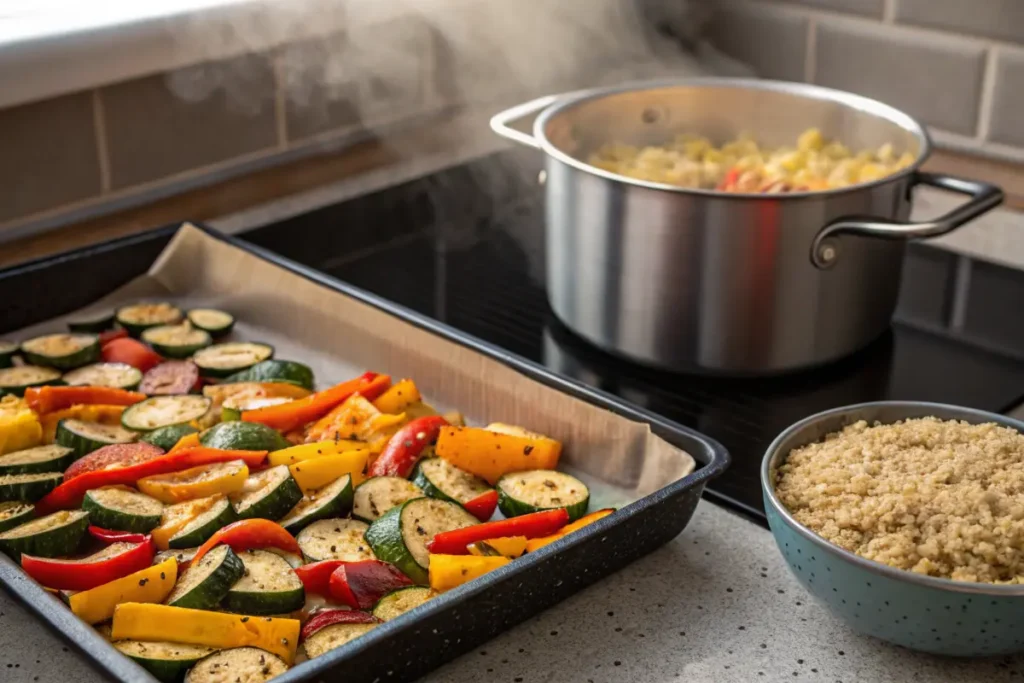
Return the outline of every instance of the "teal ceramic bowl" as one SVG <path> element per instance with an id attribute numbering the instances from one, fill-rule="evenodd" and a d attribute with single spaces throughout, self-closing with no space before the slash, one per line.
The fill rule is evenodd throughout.
<path id="1" fill-rule="evenodd" d="M 800 583 L 816 598 L 858 631 L 907 648 L 936 654 L 966 657 L 1004 655 L 1024 651 L 1024 585 L 997 585 L 959 582 L 902 571 L 858 556 L 828 542 L 796 521 L 775 496 L 773 473 L 792 449 L 811 443 L 856 421 L 890 423 L 903 419 L 931 416 L 977 423 L 994 422 L 1024 432 L 1024 423 L 1000 415 L 956 406 L 916 402 L 875 402 L 835 409 L 806 418 L 783 431 L 770 446 L 762 463 L 761 480 L 769 525 L 782 555 Z"/>

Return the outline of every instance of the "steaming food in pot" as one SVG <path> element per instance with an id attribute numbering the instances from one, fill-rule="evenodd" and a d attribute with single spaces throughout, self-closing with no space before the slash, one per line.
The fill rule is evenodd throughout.
<path id="1" fill-rule="evenodd" d="M 826 139 L 818 129 L 811 128 L 800 135 L 794 145 L 775 148 L 761 147 L 753 137 L 743 136 L 717 147 L 707 138 L 683 133 L 666 145 L 641 147 L 618 143 L 605 144 L 588 158 L 588 163 L 604 170 L 632 178 L 682 187 L 745 193 L 781 193 L 829 190 L 879 180 L 911 165 L 916 156 L 909 152 L 897 153 L 891 144 L 854 153 L 842 142 Z"/>

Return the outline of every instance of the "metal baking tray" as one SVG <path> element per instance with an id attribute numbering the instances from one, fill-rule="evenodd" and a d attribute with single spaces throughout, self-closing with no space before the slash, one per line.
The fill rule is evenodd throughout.
<path id="1" fill-rule="evenodd" d="M 240 240 L 197 225 L 205 236 L 238 249 L 319 286 L 341 294 L 498 363 L 534 381 L 632 421 L 648 424 L 653 435 L 690 454 L 698 465 L 693 472 L 621 507 L 616 513 L 476 581 L 449 592 L 342 647 L 296 667 L 277 679 L 283 683 L 326 680 L 341 673 L 349 683 L 412 680 L 460 655 L 668 542 L 682 531 L 690 519 L 708 481 L 722 473 L 729 463 L 729 455 L 719 443 L 697 432 L 566 377 L 436 321 Z M 146 273 L 182 227 L 170 226 L 0 270 L 0 298 L 5 304 L 0 334 L 30 326 L 79 310 Z M 118 652 L 95 631 L 23 573 L 18 566 L 0 554 L 0 584 L 79 651 L 99 670 L 117 681 L 153 681 L 149 674 Z M 628 463 L 634 471 L 643 463 Z"/>

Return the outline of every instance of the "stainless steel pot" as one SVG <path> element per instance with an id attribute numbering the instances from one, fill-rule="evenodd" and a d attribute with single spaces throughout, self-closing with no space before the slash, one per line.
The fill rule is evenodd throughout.
<path id="1" fill-rule="evenodd" d="M 825 363 L 859 350 L 887 329 L 896 304 L 906 240 L 943 234 L 1001 204 L 1003 193 L 993 185 L 918 171 L 931 149 L 925 128 L 905 113 L 865 97 L 805 84 L 735 79 L 695 79 L 651 82 L 545 97 L 496 114 L 490 125 L 499 135 L 546 152 L 546 269 L 548 296 L 554 312 L 568 327 L 597 346 L 642 363 L 679 370 L 742 375 L 772 374 Z M 722 141 L 750 131 L 765 145 L 786 145 L 811 126 L 855 149 L 875 148 L 887 142 L 918 155 L 912 167 L 876 182 L 830 191 L 776 195 L 720 193 L 635 180 L 600 170 L 584 161 L 598 146 L 611 141 L 658 145 L 684 130 Z M 924 223 L 908 223 L 914 186 L 929 185 L 969 195 L 971 200 L 943 217 Z M 537 113 L 531 134 L 511 126 Z"/>

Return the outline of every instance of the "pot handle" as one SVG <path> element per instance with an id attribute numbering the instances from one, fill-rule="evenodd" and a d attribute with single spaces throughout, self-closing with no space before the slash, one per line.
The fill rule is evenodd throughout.
<path id="1" fill-rule="evenodd" d="M 835 237 L 844 234 L 849 234 L 890 239 L 910 239 L 939 236 L 953 230 L 987 212 L 1002 203 L 1005 194 L 1001 189 L 988 183 L 926 172 L 915 172 L 910 186 L 926 185 L 971 196 L 970 200 L 933 221 L 912 223 L 873 218 L 852 217 L 839 219 L 820 230 L 811 245 L 811 261 L 818 269 L 827 269 L 835 265 L 839 252 Z"/>
<path id="2" fill-rule="evenodd" d="M 493 116 L 490 121 L 490 128 L 500 136 L 518 143 L 537 149 L 542 148 L 539 142 L 533 135 L 512 128 L 510 124 L 536 114 L 557 101 L 570 96 L 575 93 L 567 93 L 565 94 L 544 96 L 512 107 Z"/>

